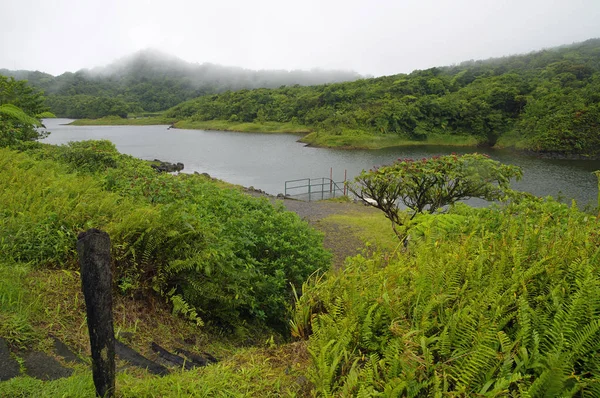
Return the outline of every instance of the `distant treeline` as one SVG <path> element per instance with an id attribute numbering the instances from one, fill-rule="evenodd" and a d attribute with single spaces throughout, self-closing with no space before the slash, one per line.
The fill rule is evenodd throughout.
<path id="1" fill-rule="evenodd" d="M 142 51 L 106 67 L 79 71 L 74 73 L 68 72 L 56 77 L 39 71 L 12 71 L 0 68 L 0 75 L 10 76 L 20 80 L 27 80 L 32 86 L 44 91 L 48 107 L 55 114 L 60 117 L 81 118 L 96 118 L 111 115 L 127 116 L 132 113 L 155 112 L 165 110 L 189 99 L 208 94 L 213 94 L 231 90 L 250 89 L 262 87 L 274 88 L 284 85 L 311 85 L 354 80 L 360 77 L 357 73 L 348 71 L 333 71 L 317 70 L 305 71 L 265 70 L 257 71 L 211 64 L 192 64 L 167 55 L 151 51 Z"/>
<path id="2" fill-rule="evenodd" d="M 480 144 L 491 146 L 498 144 L 540 151 L 597 155 L 600 151 L 600 38 L 584 42 L 528 54 L 481 61 L 470 61 L 454 66 L 419 70 L 407 75 L 398 75 L 310 87 L 293 86 L 276 89 L 244 90 L 200 97 L 181 104 L 167 111 L 166 117 L 192 121 L 223 120 L 249 122 L 294 122 L 311 127 L 322 135 L 359 135 L 370 134 L 397 135 L 413 140 L 426 140 L 434 136 L 473 136 Z"/>

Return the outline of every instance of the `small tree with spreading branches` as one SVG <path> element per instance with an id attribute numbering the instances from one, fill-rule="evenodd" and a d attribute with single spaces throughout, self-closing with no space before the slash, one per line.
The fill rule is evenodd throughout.
<path id="1" fill-rule="evenodd" d="M 512 192 L 509 186 L 511 178 L 521 179 L 522 171 L 519 167 L 500 163 L 491 159 L 487 155 L 475 154 L 437 156 L 420 160 L 406 159 L 399 159 L 391 165 L 375 168 L 369 171 L 364 171 L 348 186 L 351 192 L 366 203 L 383 211 L 386 217 L 391 220 L 394 232 L 401 239 L 405 238 L 397 229 L 417 214 L 425 212 L 433 213 L 458 201 L 473 198 L 479 198 L 491 201 L 502 199 Z M 407 212 L 400 209 L 402 205 L 408 208 Z"/>

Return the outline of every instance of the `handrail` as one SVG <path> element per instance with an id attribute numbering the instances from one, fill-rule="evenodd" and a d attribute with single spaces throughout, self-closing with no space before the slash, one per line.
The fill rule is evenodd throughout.
<path id="1" fill-rule="evenodd" d="M 320 200 L 333 197 L 334 199 L 339 193 L 344 197 L 347 193 L 346 183 L 341 181 L 337 182 L 327 177 L 320 177 L 318 178 L 305 178 L 285 181 L 285 197 L 297 197 L 298 199 L 307 196 L 308 201 L 313 200 L 313 195 L 320 194 Z M 298 193 L 289 193 L 302 188 L 302 192 Z M 289 185 L 292 183 L 299 183 L 302 182 L 305 184 L 301 184 Z M 328 189 L 325 187 L 329 186 Z"/>

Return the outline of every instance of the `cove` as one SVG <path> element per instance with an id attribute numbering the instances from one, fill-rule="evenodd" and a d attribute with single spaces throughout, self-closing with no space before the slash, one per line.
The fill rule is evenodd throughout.
<path id="1" fill-rule="evenodd" d="M 524 173 L 523 179 L 512 184 L 513 188 L 541 196 L 550 195 L 568 204 L 574 198 L 580 208 L 596 204 L 598 182 L 592 172 L 600 169 L 600 160 L 543 159 L 509 150 L 438 146 L 417 146 L 390 148 L 375 150 L 351 150 L 307 147 L 297 141 L 300 136 L 287 134 L 270 134 L 174 129 L 168 129 L 167 125 L 155 126 L 69 126 L 70 119 L 45 119 L 44 124 L 51 134 L 41 142 L 53 144 L 62 144 L 72 141 L 107 139 L 113 142 L 119 151 L 146 160 L 160 159 L 164 161 L 185 163 L 185 172 L 207 173 L 214 177 L 235 184 L 254 187 L 275 195 L 284 191 L 284 181 L 293 179 L 329 177 L 330 167 L 335 181 L 343 180 L 345 169 L 350 180 L 362 170 L 393 162 L 397 158 L 420 158 L 446 154 L 454 152 L 458 154 L 475 152 L 484 153 L 501 162 L 522 166 Z"/>

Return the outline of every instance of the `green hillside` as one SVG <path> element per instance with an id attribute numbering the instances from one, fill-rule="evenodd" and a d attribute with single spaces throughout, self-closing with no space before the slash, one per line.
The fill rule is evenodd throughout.
<path id="1" fill-rule="evenodd" d="M 47 104 L 53 113 L 60 117 L 81 118 L 96 118 L 111 115 L 127 116 L 132 113 L 140 114 L 165 110 L 186 100 L 203 95 L 217 93 L 229 90 L 249 89 L 263 87 L 273 88 L 292 84 L 310 85 L 353 80 L 361 76 L 353 72 L 318 70 L 305 71 L 265 70 L 256 71 L 207 63 L 201 64 L 189 63 L 178 58 L 152 50 L 144 50 L 104 67 L 65 73 L 56 77 L 39 71 L 12 71 L 0 68 L 0 75 L 10 76 L 20 80 L 27 80 L 33 87 L 43 90 L 47 97 Z"/>
<path id="2" fill-rule="evenodd" d="M 225 121 L 233 125 L 241 122 L 261 124 L 266 122 L 293 123 L 314 130 L 304 140 L 315 145 L 357 147 L 377 147 L 409 142 L 429 143 L 478 144 L 488 146 L 509 146 L 536 151 L 597 156 L 600 152 L 600 39 L 592 39 L 585 42 L 532 53 L 482 61 L 468 61 L 459 65 L 418 70 L 411 73 L 340 83 L 307 87 L 294 86 L 275 89 L 244 90 L 200 97 L 180 104 L 166 112 L 164 116 L 182 121 L 176 126 L 203 128 L 210 127 L 213 121 Z"/>
<path id="3" fill-rule="evenodd" d="M 508 190 L 510 173 L 493 173 L 505 167 L 480 155 L 400 161 L 398 169 L 382 167 L 370 172 L 380 189 L 375 198 L 416 198 L 430 208 L 398 213 L 396 234 L 383 214 L 396 200 L 379 200 L 380 211 L 366 212 L 361 204 L 335 202 L 343 212 L 325 215 L 320 203 L 305 203 L 324 218 L 312 224 L 324 229 L 331 248 L 365 249 L 333 267 L 321 233 L 274 199 L 258 198 L 206 175 L 157 173 L 148 162 L 119 153 L 110 141 L 85 141 L 56 146 L 36 142 L 43 97 L 22 82 L 0 77 L 0 308 L 0 397 L 94 397 L 89 343 L 76 248 L 78 233 L 96 227 L 110 234 L 115 332 L 119 341 L 155 361 L 163 360 L 165 373 L 154 374 L 146 366 L 135 368 L 119 354 L 115 397 L 373 397 L 600 397 L 600 227 L 597 216 L 554 201 Z M 458 204 L 436 211 L 442 197 L 458 198 L 467 185 L 479 191 L 494 180 L 501 186 L 503 201 L 483 209 Z M 196 368 L 164 359 L 154 348 L 157 344 L 171 351 L 213 357 Z M 40 359 L 61 371 L 55 381 L 35 371 Z M 55 339 L 63 343 L 75 360 L 59 355 Z"/>

